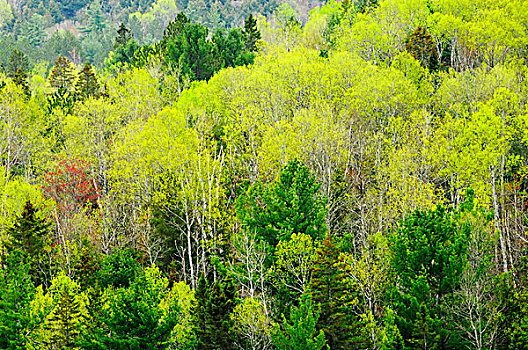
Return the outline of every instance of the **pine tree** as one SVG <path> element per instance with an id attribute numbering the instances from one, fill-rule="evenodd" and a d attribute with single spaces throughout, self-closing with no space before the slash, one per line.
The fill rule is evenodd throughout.
<path id="1" fill-rule="evenodd" d="M 321 330 L 317 333 L 316 326 L 319 316 L 319 312 L 316 308 L 309 293 L 306 293 L 301 296 L 299 307 L 293 307 L 289 319 L 282 315 L 283 321 L 282 327 L 278 324 L 272 333 L 272 340 L 277 350 L 316 350 L 329 349 L 326 345 L 324 332 Z"/>
<path id="2" fill-rule="evenodd" d="M 434 44 L 434 40 L 425 27 L 418 26 L 409 38 L 406 45 L 406 50 L 417 60 L 425 67 L 432 71 L 439 69 L 439 60 L 438 53 Z"/>
<path id="3" fill-rule="evenodd" d="M 316 182 L 315 178 L 304 164 L 297 160 L 292 160 L 283 169 L 275 182 L 268 186 L 258 183 L 249 190 L 247 194 L 239 197 L 236 203 L 237 213 L 246 229 L 257 233 L 257 237 L 265 241 L 273 250 L 280 240 L 288 241 L 293 233 L 304 233 L 315 239 L 323 239 L 326 231 L 325 213 L 326 215 L 325 200 L 318 193 L 320 185 Z"/>
<path id="4" fill-rule="evenodd" d="M 98 81 L 93 68 L 89 62 L 86 62 L 83 68 L 79 73 L 77 81 L 75 87 L 76 94 L 78 99 L 83 100 L 89 97 L 99 97 L 99 86 Z"/>
<path id="5" fill-rule="evenodd" d="M 261 38 L 261 34 L 257 27 L 257 22 L 255 18 L 251 13 L 247 18 L 244 23 L 244 32 L 245 46 L 248 51 L 256 51 L 257 47 L 256 48 L 256 44 Z"/>

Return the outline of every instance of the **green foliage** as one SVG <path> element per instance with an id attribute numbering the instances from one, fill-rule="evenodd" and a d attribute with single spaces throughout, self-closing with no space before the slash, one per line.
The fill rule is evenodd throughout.
<path id="1" fill-rule="evenodd" d="M 117 250 L 103 260 L 99 274 L 99 278 L 101 286 L 102 287 L 112 286 L 116 288 L 128 288 L 135 280 L 140 273 L 140 267 L 135 251 L 128 249 L 124 249 L 122 250 Z"/>
<path id="2" fill-rule="evenodd" d="M 107 307 L 102 310 L 103 322 L 110 332 L 101 335 L 102 339 L 97 339 L 94 341 L 104 344 L 104 348 L 123 349 L 165 349 L 172 330 L 178 322 L 179 316 L 179 309 L 176 298 L 169 298 L 168 281 L 156 266 L 146 269 L 144 273 L 139 274 L 135 280 L 127 287 L 114 289 L 110 287 L 107 291 Z"/>
<path id="3" fill-rule="evenodd" d="M 392 254 L 391 264 L 397 277 L 395 301 L 395 310 L 398 316 L 398 323 L 400 331 L 407 344 L 436 344 L 444 346 L 448 344 L 456 344 L 457 340 L 445 318 L 440 317 L 446 311 L 446 305 L 459 285 L 465 263 L 464 259 L 469 237 L 467 231 L 457 229 L 451 213 L 439 206 L 434 210 L 413 212 L 390 237 L 390 247 Z"/>
<path id="4" fill-rule="evenodd" d="M 237 214 L 247 231 L 255 231 L 258 238 L 263 240 L 271 247 L 275 247 L 280 240 L 288 241 L 293 233 L 302 233 L 308 235 L 314 239 L 322 239 L 326 231 L 325 220 L 325 200 L 318 194 L 319 186 L 314 177 L 303 163 L 297 160 L 293 160 L 286 165 L 276 180 L 268 186 L 257 183 L 251 187 L 245 195 L 239 197 L 236 204 Z"/>
<path id="5" fill-rule="evenodd" d="M 253 15 L 254 14 L 250 14 L 244 22 L 244 26 L 243 33 L 245 41 L 245 46 L 248 51 L 257 51 L 257 43 L 261 38 L 261 34 L 257 27 L 257 21 Z"/>
<path id="6" fill-rule="evenodd" d="M 19 349 L 26 348 L 27 338 L 26 329 L 31 324 L 30 303 L 35 292 L 30 273 L 30 264 L 25 261 L 23 254 L 19 251 L 13 251 L 7 256 L 2 256 L 2 267 L 0 271 L 0 347 L 3 349 Z"/>
<path id="7" fill-rule="evenodd" d="M 233 322 L 231 315 L 236 305 L 236 289 L 232 279 L 227 277 L 210 285 L 202 274 L 199 280 L 195 295 L 196 299 L 196 304 L 194 310 L 195 323 L 196 345 L 196 349 L 227 350 L 236 348 L 233 342 Z"/>
<path id="8" fill-rule="evenodd" d="M 91 97 L 97 98 L 99 95 L 99 90 L 100 88 L 98 83 L 97 78 L 93 69 L 89 62 L 86 62 L 83 68 L 78 75 L 78 79 L 75 85 L 75 90 L 77 97 L 81 100 Z"/>
<path id="9" fill-rule="evenodd" d="M 29 61 L 26 55 L 21 51 L 15 48 L 12 52 L 9 58 L 9 61 L 6 68 L 6 72 L 9 77 L 15 78 L 17 74 L 19 69 L 26 74 L 29 69 Z"/>
<path id="10" fill-rule="evenodd" d="M 318 333 L 316 329 L 316 324 L 319 316 L 319 312 L 314 303 L 310 294 L 306 293 L 301 296 L 299 303 L 299 307 L 293 307 L 289 319 L 282 315 L 283 321 L 282 326 L 276 325 L 272 332 L 272 337 L 273 343 L 277 350 L 313 350 L 330 349 L 326 345 L 324 332 L 321 329 Z"/>

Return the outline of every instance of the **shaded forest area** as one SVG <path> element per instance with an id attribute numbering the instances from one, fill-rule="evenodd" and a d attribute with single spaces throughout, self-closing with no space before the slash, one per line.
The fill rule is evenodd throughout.
<path id="1" fill-rule="evenodd" d="M 340 1 L 316 7 L 306 17 L 290 4 L 279 4 L 265 16 L 247 14 L 216 29 L 179 7 L 156 36 L 140 37 L 131 17 L 148 30 L 149 13 L 155 5 L 120 3 L 124 18 L 107 32 L 109 49 L 97 61 L 61 53 L 51 66 L 37 54 L 46 44 L 29 52 L 18 46 L 1 46 L 5 73 L 0 74 L 0 349 L 272 349 L 282 350 L 361 349 L 524 349 L 528 341 L 527 211 L 528 135 L 528 15 L 524 1 L 428 0 Z M 84 3 L 73 2 L 42 5 L 63 15 L 81 14 Z M 16 13 L 16 2 L 0 0 L 0 14 Z M 19 30 L 15 15 L 0 28 Z"/>

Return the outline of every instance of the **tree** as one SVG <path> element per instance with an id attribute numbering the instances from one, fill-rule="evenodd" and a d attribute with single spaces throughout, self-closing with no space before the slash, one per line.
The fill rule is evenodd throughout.
<path id="1" fill-rule="evenodd" d="M 359 322 L 355 318 L 352 308 L 357 304 L 352 289 L 346 279 L 346 275 L 340 265 L 340 250 L 335 246 L 332 234 L 327 234 L 326 238 L 322 241 L 319 247 L 316 251 L 316 259 L 310 267 L 311 273 L 311 280 L 309 286 L 309 291 L 312 296 L 313 302 L 320 307 L 320 314 L 317 323 L 317 328 L 324 331 L 327 342 L 330 349 L 346 349 L 350 348 L 355 340 L 354 338 L 355 334 L 359 334 L 358 329 Z"/>
<path id="2" fill-rule="evenodd" d="M 250 297 L 243 300 L 240 304 L 236 306 L 231 317 L 234 322 L 234 329 L 240 338 L 240 339 L 236 344 L 240 350 L 265 350 L 271 348 L 271 339 L 270 335 L 271 329 L 271 321 L 266 313 L 264 304 L 257 298 Z"/>
<path id="3" fill-rule="evenodd" d="M 451 213 L 447 212 L 443 207 L 439 206 L 434 210 L 424 211 L 417 210 L 404 220 L 401 225 L 391 236 L 389 240 L 392 255 L 391 264 L 397 278 L 394 304 L 398 317 L 398 325 L 401 333 L 407 345 L 416 344 L 426 347 L 435 345 L 444 347 L 455 343 L 459 340 L 445 317 L 447 301 L 452 299 L 454 293 L 458 287 L 465 263 L 465 254 L 469 240 L 468 233 L 457 229 Z"/>
<path id="4" fill-rule="evenodd" d="M 406 44 L 406 50 L 417 60 L 425 67 L 432 71 L 439 69 L 439 62 L 438 53 L 434 44 L 434 40 L 425 27 L 418 26 L 415 30 L 411 35 L 408 40 Z"/>
<path id="5" fill-rule="evenodd" d="M 95 98 L 99 96 L 99 86 L 98 81 L 93 68 L 89 62 L 86 62 L 83 68 L 78 75 L 78 79 L 75 85 L 75 89 L 77 97 L 82 100 L 86 99 L 89 97 L 93 97 Z"/>
<path id="6" fill-rule="evenodd" d="M 321 329 L 318 333 L 316 329 L 316 324 L 319 316 L 319 312 L 316 308 L 309 293 L 305 293 L 300 297 L 299 307 L 293 307 L 289 319 L 282 315 L 282 326 L 278 324 L 274 328 L 272 332 L 272 337 L 273 343 L 277 350 L 316 350 L 329 349 L 326 345 L 324 332 Z"/>
<path id="7" fill-rule="evenodd" d="M 261 34 L 257 27 L 257 21 L 255 17 L 250 13 L 244 22 L 244 28 L 243 32 L 244 36 L 246 50 L 251 51 L 256 51 L 257 49 L 256 43 L 261 39 Z"/>
<path id="8" fill-rule="evenodd" d="M 236 206 L 237 214 L 245 229 L 256 232 L 258 238 L 264 240 L 273 250 L 280 240 L 288 241 L 293 233 L 304 233 L 315 239 L 322 239 L 326 231 L 325 218 L 325 200 L 318 194 L 319 186 L 314 177 L 306 166 L 298 160 L 292 160 L 284 167 L 276 180 L 268 186 L 257 183 L 249 189 L 247 193 L 237 198 Z"/>
<path id="9" fill-rule="evenodd" d="M 77 73 L 75 67 L 72 62 L 63 56 L 59 56 L 52 69 L 50 75 L 48 79 L 50 86 L 56 91 L 61 89 L 69 92 L 73 91 Z"/>
<path id="10" fill-rule="evenodd" d="M 30 303 L 35 292 L 31 277 L 29 273 L 30 269 L 30 264 L 26 262 L 22 252 L 17 250 L 12 252 L 7 256 L 2 256 L 2 266 L 0 269 L 0 347 L 3 349 L 13 350 L 26 348 L 27 337 L 25 333 L 27 328 L 31 322 L 30 311 Z"/>
<path id="11" fill-rule="evenodd" d="M 117 31 L 117 35 L 114 42 L 114 49 L 116 49 L 120 47 L 121 46 L 126 46 L 129 41 L 133 39 L 133 37 L 129 30 L 124 24 L 125 23 L 121 23 Z"/>
<path id="12" fill-rule="evenodd" d="M 18 68 L 17 72 L 13 78 L 13 82 L 20 87 L 21 87 L 23 92 L 27 99 L 31 97 L 31 93 L 27 80 L 27 74 L 21 69 L 23 68 Z"/>
<path id="13" fill-rule="evenodd" d="M 195 295 L 197 302 L 194 310 L 195 320 L 195 331 L 197 339 L 197 348 L 201 349 L 222 350 L 236 349 L 233 341 L 233 322 L 231 315 L 236 305 L 236 288 L 231 278 L 227 277 L 210 285 L 207 282 L 203 274 L 199 280 Z"/>
<path id="14" fill-rule="evenodd" d="M 21 215 L 12 227 L 7 230 L 8 236 L 10 239 L 6 245 L 7 250 L 10 254 L 14 254 L 18 251 L 23 254 L 25 263 L 28 263 L 30 267 L 28 273 L 32 276 L 33 280 L 37 285 L 42 283 L 44 278 L 41 264 L 41 260 L 44 256 L 46 245 L 46 240 L 50 232 L 49 229 L 51 224 L 44 219 L 39 217 L 37 210 L 28 199 L 25 204 Z"/>
<path id="15" fill-rule="evenodd" d="M 26 55 L 21 51 L 15 48 L 10 55 L 8 63 L 6 68 L 6 72 L 9 77 L 14 78 L 20 68 L 26 74 L 29 69 L 29 61 Z"/>
<path id="16" fill-rule="evenodd" d="M 173 329 L 178 322 L 179 316 L 179 309 L 176 298 L 169 298 L 168 279 L 164 277 L 159 269 L 155 266 L 147 269 L 141 274 L 126 288 L 107 289 L 109 295 L 107 307 L 102 312 L 103 321 L 110 332 L 101 335 L 101 339 L 92 339 L 92 346 L 99 344 L 104 348 L 121 349 L 164 349 Z"/>

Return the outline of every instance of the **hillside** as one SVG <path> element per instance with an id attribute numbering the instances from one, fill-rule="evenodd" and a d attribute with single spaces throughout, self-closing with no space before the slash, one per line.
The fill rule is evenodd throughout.
<path id="1" fill-rule="evenodd" d="M 69 53 L 47 64 L 38 60 L 47 43 L 31 52 L 11 49 L 0 77 L 0 349 L 268 349 L 285 350 L 362 349 L 523 349 L 528 342 L 527 207 L 528 199 L 528 16 L 524 1 L 429 0 L 333 1 L 311 10 L 305 19 L 288 3 L 273 9 L 268 16 L 241 16 L 229 28 L 214 30 L 179 12 L 156 35 L 141 39 L 128 15 L 140 11 L 147 24 L 150 4 L 120 4 L 127 22 L 112 28 L 108 55 L 93 65 Z M 72 15 L 81 16 L 84 3 L 67 2 Z"/>

